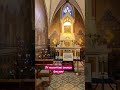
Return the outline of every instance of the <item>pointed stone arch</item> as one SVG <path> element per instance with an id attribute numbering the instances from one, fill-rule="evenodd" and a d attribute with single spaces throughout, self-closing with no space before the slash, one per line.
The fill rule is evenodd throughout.
<path id="1" fill-rule="evenodd" d="M 82 11 L 82 10 L 76 1 L 77 0 L 69 0 L 69 3 L 75 7 L 77 9 L 81 16 L 84 22 L 85 22 L 85 16 Z M 53 14 L 50 22 L 52 22 L 52 21 L 54 18 L 59 9 L 66 3 L 66 0 L 61 0 L 57 6 Z"/>

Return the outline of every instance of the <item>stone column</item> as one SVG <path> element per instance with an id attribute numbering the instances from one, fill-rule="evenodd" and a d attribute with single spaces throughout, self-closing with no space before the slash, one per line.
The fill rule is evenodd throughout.
<path id="1" fill-rule="evenodd" d="M 13 37 L 13 33 L 14 33 L 12 29 L 12 24 L 9 25 L 10 37 L 10 46 L 13 46 L 13 39 L 14 41 Z"/>
<path id="2" fill-rule="evenodd" d="M 90 47 L 90 40 L 88 36 L 88 34 L 92 34 L 92 35 L 96 33 L 96 29 L 95 18 L 92 14 L 92 0 L 86 0 L 86 21 L 85 26 L 86 24 L 86 29 L 85 34 L 86 32 L 86 38 L 85 36 L 86 40 L 85 39 L 86 43 L 86 47 Z"/>
<path id="3" fill-rule="evenodd" d="M 76 49 L 75 52 L 75 56 L 74 56 L 76 59 Z"/>
<path id="4" fill-rule="evenodd" d="M 0 25 L 1 28 L 0 33 L 1 31 L 0 36 L 0 43 L 2 44 L 1 47 L 3 47 L 3 43 L 5 38 L 4 29 L 5 23 L 4 25 L 5 19 L 5 11 L 3 7 L 1 5 L 2 9 L 0 10 L 2 10 L 0 15 L 1 17 L 0 16 L 1 22 L 1 27 Z"/>
<path id="5" fill-rule="evenodd" d="M 99 58 L 98 57 L 100 56 L 97 56 L 96 59 L 96 77 L 99 78 Z"/>

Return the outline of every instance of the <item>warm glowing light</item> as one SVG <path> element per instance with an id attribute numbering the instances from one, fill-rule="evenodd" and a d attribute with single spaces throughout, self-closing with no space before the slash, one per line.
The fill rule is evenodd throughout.
<path id="1" fill-rule="evenodd" d="M 70 22 L 66 22 L 65 21 L 64 26 L 71 26 L 71 23 Z"/>
<path id="2" fill-rule="evenodd" d="M 53 42 L 56 46 L 57 41 L 54 37 Z"/>

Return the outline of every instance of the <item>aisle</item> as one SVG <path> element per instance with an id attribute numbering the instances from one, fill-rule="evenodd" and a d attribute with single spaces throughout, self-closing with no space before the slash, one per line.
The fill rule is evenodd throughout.
<path id="1" fill-rule="evenodd" d="M 83 73 L 80 75 L 78 76 L 74 74 L 76 73 L 70 72 L 65 72 L 64 74 L 58 75 L 52 75 L 52 77 L 50 85 L 48 88 L 48 90 L 85 90 L 85 83 L 84 74 Z"/>

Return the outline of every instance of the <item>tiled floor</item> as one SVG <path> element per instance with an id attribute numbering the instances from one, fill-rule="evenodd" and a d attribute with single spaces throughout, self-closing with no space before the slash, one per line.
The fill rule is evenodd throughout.
<path id="1" fill-rule="evenodd" d="M 65 72 L 64 74 L 56 75 L 52 75 L 52 79 L 49 88 L 48 86 L 48 90 L 85 90 L 85 80 L 84 73 L 80 73 L 82 74 L 78 76 L 76 75 L 74 74 L 76 73 L 70 72 Z"/>

